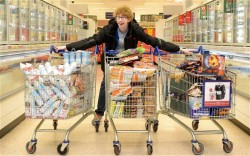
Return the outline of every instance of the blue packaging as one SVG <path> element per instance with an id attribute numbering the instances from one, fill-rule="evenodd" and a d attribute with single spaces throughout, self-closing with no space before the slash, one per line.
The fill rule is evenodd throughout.
<path id="1" fill-rule="evenodd" d="M 70 52 L 69 55 L 69 60 L 70 64 L 74 62 L 76 62 L 76 53 L 74 52 Z"/>
<path id="2" fill-rule="evenodd" d="M 89 64 L 91 59 L 91 52 L 82 52 L 82 64 L 85 65 Z"/>
<path id="3" fill-rule="evenodd" d="M 70 63 L 69 58 L 69 53 L 65 53 L 63 54 L 64 60 L 64 64 L 68 63 L 69 64 Z"/>

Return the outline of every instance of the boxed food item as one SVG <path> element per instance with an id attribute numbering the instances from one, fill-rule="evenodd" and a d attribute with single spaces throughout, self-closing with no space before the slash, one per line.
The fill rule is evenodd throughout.
<path id="1" fill-rule="evenodd" d="M 204 54 L 203 57 L 204 55 L 203 64 L 203 73 L 212 74 L 213 74 L 220 76 L 225 76 L 225 56 L 212 54 L 208 55 L 210 54 Z"/>
<path id="2" fill-rule="evenodd" d="M 209 117 L 210 113 L 210 112 L 209 108 L 203 108 L 202 105 L 202 97 L 191 97 L 190 95 L 189 99 L 190 115 L 193 119 L 194 118 Z"/>

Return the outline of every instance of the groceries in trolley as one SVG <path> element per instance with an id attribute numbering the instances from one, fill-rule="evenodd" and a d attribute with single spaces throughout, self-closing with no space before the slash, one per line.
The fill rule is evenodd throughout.
<path id="1" fill-rule="evenodd" d="M 87 51 L 83 51 L 77 50 L 79 51 L 74 51 L 65 53 L 63 54 L 64 60 L 64 64 L 70 64 L 76 62 L 77 67 L 80 67 L 82 65 L 88 65 L 91 61 L 91 55 L 92 53 Z"/>
<path id="2" fill-rule="evenodd" d="M 178 64 L 177 67 L 178 68 L 192 73 L 199 74 L 211 74 L 223 77 L 225 76 L 225 57 L 220 55 L 210 54 L 206 54 L 202 55 L 196 55 L 192 57 L 192 59 L 185 60 Z"/>
<path id="3" fill-rule="evenodd" d="M 25 77 L 26 88 L 25 97 L 25 113 L 26 117 L 31 118 L 51 118 L 56 119 L 60 118 L 62 119 L 67 117 L 72 116 L 84 110 L 88 109 L 91 105 L 91 96 L 89 95 L 91 92 L 91 84 L 88 82 L 91 82 L 91 74 L 92 70 L 81 72 L 81 70 L 76 70 L 76 63 L 74 63 L 56 66 L 51 66 L 49 62 L 46 62 L 45 65 L 40 64 L 37 69 L 31 64 L 27 63 L 25 64 L 21 63 L 19 67 L 23 70 Z"/>
<path id="4" fill-rule="evenodd" d="M 125 65 L 119 65 L 109 66 L 109 92 L 111 96 L 110 112 L 113 118 L 134 118 L 151 117 L 155 115 L 156 109 L 156 71 L 157 67 L 150 61 L 146 58 L 141 58 L 139 55 L 133 54 L 132 55 L 121 57 L 119 61 L 122 62 L 126 62 L 126 58 L 127 59 L 131 57 L 137 59 L 131 59 L 129 64 Z"/>

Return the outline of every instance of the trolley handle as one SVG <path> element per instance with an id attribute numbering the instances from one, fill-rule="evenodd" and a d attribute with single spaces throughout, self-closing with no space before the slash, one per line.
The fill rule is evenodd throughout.
<path id="1" fill-rule="evenodd" d="M 107 54 L 105 55 L 110 55 L 114 56 L 119 53 L 114 50 L 109 50 L 105 52 Z"/>
<path id="2" fill-rule="evenodd" d="M 160 49 L 156 46 L 154 50 L 154 51 L 153 55 L 155 56 L 159 56 L 166 55 L 169 54 L 164 52 L 160 50 L 158 50 Z"/>
<path id="3" fill-rule="evenodd" d="M 197 49 L 186 49 L 189 50 L 189 51 L 194 53 L 205 54 L 209 54 L 209 51 L 204 49 L 203 50 L 203 46 L 199 46 L 199 48 Z M 156 46 L 154 51 L 154 55 L 157 56 L 167 55 L 169 53 L 164 53 L 163 51 L 159 50 L 160 49 Z M 180 52 L 176 52 L 174 53 L 170 53 L 173 54 L 180 54 Z"/>

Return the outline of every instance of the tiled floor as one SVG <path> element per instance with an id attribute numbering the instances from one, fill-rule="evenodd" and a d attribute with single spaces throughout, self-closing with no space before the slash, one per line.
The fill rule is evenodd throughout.
<path id="1" fill-rule="evenodd" d="M 101 125 L 98 133 L 95 132 L 95 128 L 91 125 L 91 121 L 94 116 L 90 116 L 85 120 L 71 133 L 69 138 L 70 142 L 68 155 L 115 155 L 113 146 L 114 134 L 112 127 L 110 125 L 108 133 L 104 131 L 103 122 Z M 191 135 L 177 123 L 165 115 L 159 115 L 159 128 L 156 133 L 152 132 L 151 136 L 153 141 L 153 155 L 192 155 Z M 198 141 L 202 143 L 205 149 L 203 155 L 229 155 L 250 156 L 250 137 L 231 122 L 226 120 L 220 120 L 218 121 L 226 131 L 229 139 L 233 142 L 234 148 L 231 153 L 227 154 L 223 151 L 222 140 L 222 135 L 201 135 L 197 136 Z M 10 132 L 0 140 L 0 156 L 9 155 L 28 155 L 25 149 L 25 145 L 31 139 L 33 131 L 40 120 L 32 119 L 26 119 Z M 122 146 L 121 153 L 120 155 L 147 155 L 147 150 L 146 145 L 147 135 L 143 133 L 121 133 L 119 136 L 119 140 Z M 32 155 L 58 155 L 57 150 L 57 145 L 63 141 L 65 134 L 63 133 L 47 132 L 37 133 L 37 151 Z M 145 125 L 145 121 L 142 119 L 116 119 L 115 123 L 118 129 L 144 129 Z M 212 122 L 208 120 L 200 121 L 199 130 L 207 130 L 216 129 Z M 67 120 L 59 121 L 58 129 L 68 128 L 70 125 L 74 124 L 78 117 L 76 117 Z M 43 126 L 43 128 L 52 128 L 52 121 L 48 119 Z M 191 125 L 191 120 L 181 116 L 179 119 L 188 125 Z M 102 76 L 98 74 L 98 88 L 99 87 Z"/>

